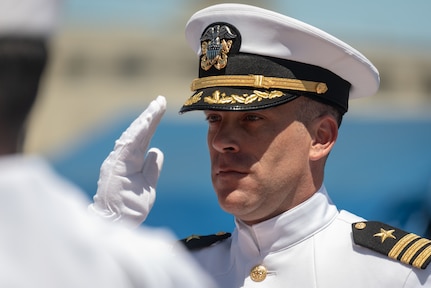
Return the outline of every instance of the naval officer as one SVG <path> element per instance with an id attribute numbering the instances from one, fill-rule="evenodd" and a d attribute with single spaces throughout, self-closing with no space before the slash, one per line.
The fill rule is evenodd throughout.
<path id="1" fill-rule="evenodd" d="M 221 208 L 235 217 L 236 228 L 233 232 L 204 236 L 191 236 L 183 241 L 200 265 L 223 287 L 431 287 L 431 241 L 380 222 L 367 221 L 346 211 L 340 210 L 332 203 L 324 184 L 325 163 L 337 140 L 338 130 L 350 99 L 371 96 L 379 89 L 379 72 L 364 55 L 340 40 L 319 29 L 297 20 L 271 11 L 241 4 L 222 4 L 209 7 L 195 13 L 186 24 L 186 39 L 199 58 L 199 75 L 191 84 L 193 92 L 181 108 L 180 113 L 197 110 L 204 111 L 208 124 L 207 142 L 211 161 L 211 179 Z M 155 187 L 163 160 L 162 153 L 157 149 L 152 149 L 141 166 L 135 156 L 143 153 L 161 116 L 155 112 L 141 119 L 142 130 L 135 126 L 121 138 L 130 140 L 128 148 L 112 152 L 117 157 L 103 163 L 99 188 L 91 207 L 96 213 L 107 215 L 112 219 L 138 225 L 145 219 L 154 201 Z M 121 169 L 120 177 L 104 177 L 115 168 L 133 166 L 136 169 Z"/>

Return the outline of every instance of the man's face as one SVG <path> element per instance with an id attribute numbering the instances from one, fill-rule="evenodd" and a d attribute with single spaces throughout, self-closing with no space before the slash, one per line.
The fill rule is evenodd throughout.
<path id="1" fill-rule="evenodd" d="M 222 209 L 249 224 L 254 224 L 271 218 L 291 208 L 304 200 L 301 192 L 310 182 L 309 154 L 311 142 L 311 138 L 305 126 L 296 120 L 296 109 L 298 109 L 298 101 L 294 100 L 286 104 L 262 110 L 241 112 L 204 111 L 209 124 L 208 135 L 208 143 L 211 161 L 211 174 L 213 185 Z"/>

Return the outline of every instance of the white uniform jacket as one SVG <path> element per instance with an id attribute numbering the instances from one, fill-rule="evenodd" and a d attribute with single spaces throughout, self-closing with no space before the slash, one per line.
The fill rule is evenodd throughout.
<path id="1" fill-rule="evenodd" d="M 158 230 L 146 229 L 135 231 L 103 222 L 87 214 L 87 202 L 79 189 L 57 176 L 45 161 L 37 157 L 16 156 L 0 157 L 0 287 L 25 288 L 29 287 L 44 288 L 134 288 L 154 287 L 162 288 L 186 287 L 191 288 L 214 287 L 207 277 L 190 258 L 177 251 L 176 258 L 172 253 L 171 247 L 176 241 L 172 235 Z"/>
<path id="2" fill-rule="evenodd" d="M 364 220 L 346 211 L 339 212 L 327 195 L 326 191 L 323 186 L 314 196 L 295 208 L 267 221 L 251 226 L 247 225 L 236 219 L 236 228 L 230 238 L 216 243 L 208 247 L 192 252 L 195 257 L 222 288 L 236 287 L 291 287 L 306 288 L 310 287 L 327 288 L 379 288 L 388 287 L 392 288 L 431 287 L 431 264 L 424 270 L 412 267 L 366 248 L 355 245 L 352 238 L 352 223 Z M 260 267 L 253 270 L 256 266 Z"/>

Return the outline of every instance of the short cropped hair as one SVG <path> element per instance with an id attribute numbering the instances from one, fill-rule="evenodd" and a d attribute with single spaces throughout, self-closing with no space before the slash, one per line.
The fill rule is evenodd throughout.
<path id="1" fill-rule="evenodd" d="M 305 124 L 307 127 L 310 122 L 318 117 L 329 115 L 333 117 L 336 121 L 339 128 L 342 122 L 343 114 L 338 109 L 330 105 L 320 102 L 314 100 L 308 97 L 300 96 L 298 99 L 300 104 L 297 113 L 298 120 Z"/>

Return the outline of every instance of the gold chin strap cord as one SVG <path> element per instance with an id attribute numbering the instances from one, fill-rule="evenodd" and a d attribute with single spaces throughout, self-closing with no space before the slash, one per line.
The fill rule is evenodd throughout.
<path id="1" fill-rule="evenodd" d="M 270 77 L 266 77 L 262 75 L 224 75 L 220 76 L 212 76 L 194 79 L 191 85 L 191 90 L 194 91 L 205 88 L 221 86 L 242 87 L 248 87 L 270 89 L 284 89 L 308 92 L 313 92 L 319 94 L 325 93 L 328 89 L 326 83 L 294 79 Z"/>

